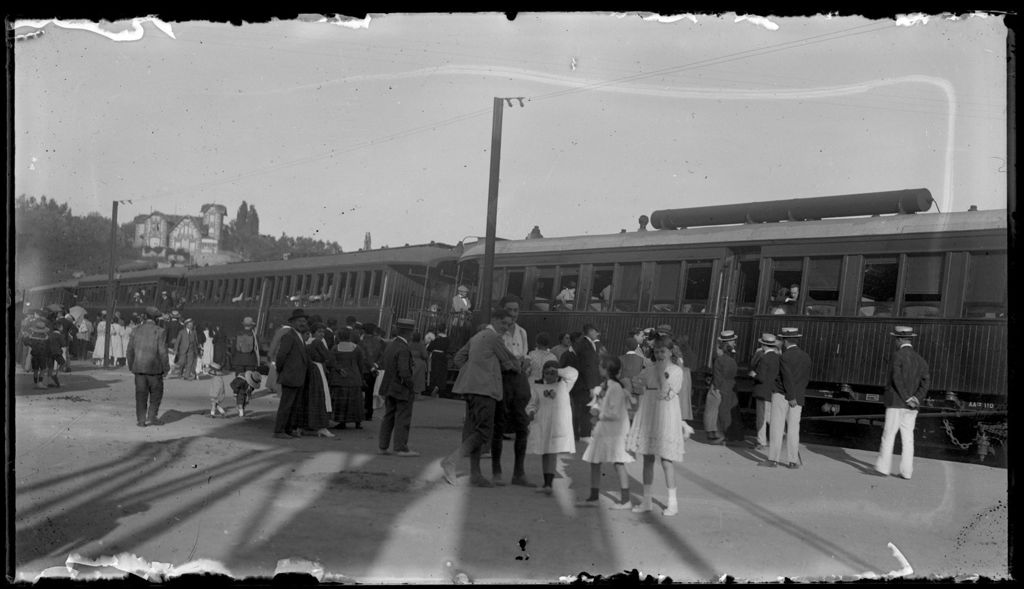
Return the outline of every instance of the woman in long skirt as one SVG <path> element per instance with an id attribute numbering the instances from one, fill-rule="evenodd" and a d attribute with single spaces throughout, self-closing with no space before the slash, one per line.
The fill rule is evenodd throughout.
<path id="1" fill-rule="evenodd" d="M 531 420 L 527 442 L 526 454 L 541 454 L 544 485 L 540 490 L 550 495 L 553 491 L 552 485 L 556 469 L 556 459 L 558 454 L 565 453 L 574 454 L 576 450 L 573 432 L 573 421 L 570 392 L 578 377 L 578 371 L 571 367 L 560 368 L 557 361 L 549 361 L 543 365 L 541 378 L 531 382 L 531 397 L 526 409 L 526 414 Z M 499 431 L 492 435 L 500 435 Z"/>
<path id="2" fill-rule="evenodd" d="M 362 351 L 351 339 L 352 329 L 345 328 L 338 331 L 335 337 L 337 342 L 331 352 L 334 363 L 333 371 L 328 375 L 333 413 L 333 418 L 337 423 L 334 429 L 345 429 L 347 423 L 354 423 L 355 429 L 362 429 L 361 422 L 364 418 L 362 387 L 362 376 L 364 365 Z"/>
<path id="3" fill-rule="evenodd" d="M 214 360 L 214 352 L 213 329 L 208 325 L 204 325 L 200 332 L 202 341 L 201 345 L 202 351 L 200 358 L 200 372 L 205 375 L 209 373 Z"/>
<path id="4" fill-rule="evenodd" d="M 104 354 L 106 343 L 107 319 L 106 321 L 107 311 L 100 311 L 100 319 L 96 324 L 96 339 L 92 356 L 93 362 L 99 366 L 104 366 Z"/>
<path id="5" fill-rule="evenodd" d="M 300 416 L 300 427 L 310 431 L 315 431 L 318 436 L 333 438 L 334 434 L 329 431 L 330 419 L 332 408 L 330 402 L 329 386 L 327 378 L 328 366 L 333 367 L 334 361 L 333 357 L 330 353 L 324 340 L 325 326 L 319 322 L 312 327 L 312 339 L 306 344 L 310 359 L 308 385 L 305 389 L 305 394 L 300 396 L 303 400 L 302 407 L 303 411 L 296 414 Z"/>
<path id="6" fill-rule="evenodd" d="M 610 357 L 601 366 L 601 373 L 605 379 L 597 408 L 592 410 L 596 418 L 596 424 L 592 431 L 592 440 L 582 456 L 582 460 L 591 464 L 591 473 L 590 496 L 585 500 L 585 504 L 597 504 L 599 496 L 602 463 L 612 462 L 618 476 L 621 497 L 620 502 L 613 505 L 611 509 L 627 509 L 631 508 L 628 474 L 624 464 L 633 462 L 634 458 L 626 452 L 626 436 L 630 427 L 628 413 L 629 402 L 627 394 L 619 378 L 621 363 L 618 357 Z"/>
<path id="7" fill-rule="evenodd" d="M 213 357 L 210 369 L 212 373 L 220 373 L 225 372 L 229 369 L 228 355 L 228 344 L 227 337 L 220 326 L 214 326 L 210 328 L 213 345 Z"/>
<path id="8" fill-rule="evenodd" d="M 114 359 L 114 366 L 118 367 L 126 365 L 126 352 L 125 329 L 121 319 L 115 315 L 115 319 L 111 322 L 110 337 L 111 341 L 110 346 L 110 357 Z"/>
<path id="9" fill-rule="evenodd" d="M 663 336 L 654 343 L 655 364 L 643 371 L 641 375 L 645 390 L 641 397 L 639 407 L 626 439 L 626 448 L 630 453 L 643 455 L 643 495 L 641 504 L 633 508 L 633 512 L 649 512 L 652 508 L 651 488 L 653 484 L 655 458 L 660 459 L 668 491 L 668 506 L 662 513 L 667 516 L 675 515 L 678 511 L 674 463 L 683 461 L 684 440 L 693 430 L 682 419 L 678 397 L 683 383 L 682 369 L 674 363 L 671 350 L 672 340 Z"/>
<path id="10" fill-rule="evenodd" d="M 439 326 L 437 330 L 437 334 L 433 341 L 428 344 L 427 349 L 430 359 L 429 382 L 428 388 L 430 396 L 437 396 L 440 392 L 446 388 L 447 381 L 449 346 L 449 341 L 443 326 Z"/>

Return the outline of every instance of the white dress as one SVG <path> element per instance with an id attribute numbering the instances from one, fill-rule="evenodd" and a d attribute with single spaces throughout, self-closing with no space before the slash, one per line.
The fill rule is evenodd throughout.
<path id="1" fill-rule="evenodd" d="M 205 338 L 202 348 L 201 365 L 204 367 L 209 368 L 213 362 L 214 354 L 214 350 L 212 337 L 208 329 L 203 331 Z"/>
<path id="2" fill-rule="evenodd" d="M 102 320 L 96 323 L 96 333 L 97 335 L 94 349 L 92 355 L 93 359 L 102 360 L 103 358 L 104 350 L 106 339 L 106 320 Z"/>
<path id="3" fill-rule="evenodd" d="M 683 460 L 685 436 L 678 395 L 683 383 L 683 370 L 675 364 L 659 364 L 644 369 L 641 375 L 641 380 L 644 384 L 644 391 L 640 399 L 639 406 L 626 438 L 626 450 L 634 454 L 653 455 L 675 462 Z"/>
<path id="4" fill-rule="evenodd" d="M 531 398 L 526 408 L 526 414 L 536 414 L 529 428 L 526 453 L 533 454 L 576 453 L 572 420 L 572 412 L 569 393 L 578 376 L 577 369 L 570 367 L 558 369 L 560 380 L 553 384 L 531 381 Z"/>
<path id="5" fill-rule="evenodd" d="M 126 357 L 125 348 L 125 327 L 116 321 L 111 323 L 110 330 L 110 336 L 111 340 L 110 347 L 110 356 L 115 359 Z"/>
<path id="6" fill-rule="evenodd" d="M 592 431 L 592 441 L 583 453 L 582 460 L 591 463 L 631 463 L 635 459 L 626 452 L 626 437 L 630 427 L 628 416 L 628 404 L 627 393 L 616 381 L 608 380 L 607 388 L 600 403 L 600 410 L 597 423 Z"/>

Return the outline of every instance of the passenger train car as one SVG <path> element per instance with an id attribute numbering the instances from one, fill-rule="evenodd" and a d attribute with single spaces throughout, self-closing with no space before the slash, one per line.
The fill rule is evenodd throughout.
<path id="1" fill-rule="evenodd" d="M 611 353 L 623 354 L 627 335 L 635 328 L 669 324 L 673 333 L 688 336 L 700 359 L 697 371 L 709 375 L 718 331 L 729 328 L 738 334 L 739 375 L 746 376 L 758 335 L 794 325 L 804 334 L 799 343 L 815 362 L 803 420 L 870 421 L 884 418 L 881 399 L 893 343 L 890 333 L 896 324 L 913 326 L 920 334 L 914 346 L 931 365 L 930 395 L 925 408 L 950 437 L 969 443 L 980 431 L 1005 440 L 1007 377 L 1007 219 L 1005 210 L 946 213 L 912 213 L 932 206 L 931 195 L 924 189 L 756 204 L 654 212 L 652 222 L 674 228 L 681 219 L 687 228 L 600 235 L 503 241 L 496 244 L 493 294 L 515 293 L 524 299 L 519 322 L 532 334 L 570 332 L 592 322 L 602 332 L 601 339 Z M 470 247 L 460 259 L 463 264 L 482 264 L 483 245 Z M 751 382 L 738 382 L 741 403 L 747 403 Z"/>
<path id="2" fill-rule="evenodd" d="M 177 309 L 200 324 L 219 325 L 231 334 L 247 315 L 256 320 L 258 333 L 264 342 L 269 341 L 274 329 L 285 321 L 293 309 L 301 307 L 309 314 L 338 319 L 340 324 L 349 314 L 361 322 L 381 325 L 386 336 L 394 318 L 413 317 L 422 330 L 447 321 L 445 306 L 454 294 L 457 274 L 457 249 L 445 244 L 424 245 L 378 249 L 327 256 L 189 268 L 177 267 L 117 273 L 115 277 L 115 307 L 123 315 L 141 311 L 151 304 L 166 312 Z M 95 313 L 108 307 L 108 276 L 97 275 L 30 289 L 26 297 L 31 306 L 42 307 L 56 303 L 67 307 L 76 303 Z"/>

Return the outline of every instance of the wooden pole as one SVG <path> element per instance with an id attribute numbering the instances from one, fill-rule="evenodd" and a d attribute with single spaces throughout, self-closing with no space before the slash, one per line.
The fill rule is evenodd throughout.
<path id="1" fill-rule="evenodd" d="M 118 208 L 119 202 L 114 200 L 112 206 L 111 236 L 109 270 L 108 275 L 108 314 L 105 323 L 105 332 L 103 358 L 103 366 L 108 367 L 111 363 L 109 356 L 111 340 L 110 341 L 111 323 L 113 320 L 115 309 L 115 273 L 117 238 L 117 224 Z"/>
<path id="2" fill-rule="evenodd" d="M 492 281 L 494 262 L 498 195 L 503 105 L 503 98 L 495 97 L 493 105 L 492 135 L 489 186 L 485 241 L 485 251 L 479 292 L 480 296 L 477 307 L 478 315 L 477 325 L 488 321 L 491 304 L 493 286 Z"/>

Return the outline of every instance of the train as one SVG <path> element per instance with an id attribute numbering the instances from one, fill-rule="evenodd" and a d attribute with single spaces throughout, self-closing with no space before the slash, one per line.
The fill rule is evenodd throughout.
<path id="1" fill-rule="evenodd" d="M 803 420 L 824 425 L 880 423 L 885 410 L 881 403 L 894 325 L 910 325 L 920 334 L 914 346 L 931 364 L 930 393 L 922 409 L 921 423 L 935 424 L 919 442 L 975 451 L 981 460 L 1006 444 L 1008 373 L 1008 219 L 1006 210 L 929 212 L 934 199 L 927 188 L 654 211 L 650 218 L 654 229 L 608 234 L 497 241 L 490 302 L 479 301 L 484 242 L 411 246 L 282 261 L 241 263 L 197 268 L 162 268 L 122 274 L 116 281 L 116 306 L 129 310 L 156 303 L 163 292 L 174 293 L 175 303 L 198 321 L 237 326 L 244 315 L 254 316 L 265 339 L 296 305 L 323 316 L 352 315 L 386 329 L 396 317 L 412 317 L 422 331 L 441 323 L 451 327 L 456 345 L 471 336 L 474 322 L 459 319 L 451 310 L 451 298 L 460 284 L 470 287 L 475 308 L 491 307 L 505 293 L 522 298 L 519 322 L 532 335 L 575 331 L 588 322 L 599 328 L 603 345 L 611 354 L 625 353 L 626 337 L 641 327 L 669 326 L 673 334 L 686 335 L 697 357 L 694 399 L 699 401 L 709 381 L 717 333 L 727 328 L 738 334 L 739 392 L 741 405 L 749 406 L 750 380 L 745 378 L 758 336 L 797 326 L 804 335 L 800 343 L 815 362 Z M 34 288 L 26 296 L 32 304 L 74 304 L 105 309 L 108 278 L 96 276 Z"/>

